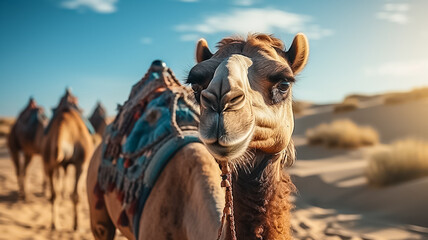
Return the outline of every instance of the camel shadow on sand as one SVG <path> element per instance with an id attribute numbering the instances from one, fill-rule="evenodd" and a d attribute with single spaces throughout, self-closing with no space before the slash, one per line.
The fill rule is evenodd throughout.
<path id="1" fill-rule="evenodd" d="M 297 161 L 298 160 L 313 160 L 317 159 L 319 160 L 345 155 L 352 149 L 344 149 L 330 148 L 320 145 L 315 145 L 303 144 L 305 145 L 300 145 L 296 146 Z"/>

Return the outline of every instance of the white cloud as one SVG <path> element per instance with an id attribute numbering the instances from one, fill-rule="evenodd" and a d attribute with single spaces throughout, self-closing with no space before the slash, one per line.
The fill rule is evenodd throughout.
<path id="1" fill-rule="evenodd" d="M 384 10 L 386 11 L 390 11 L 405 12 L 409 10 L 409 4 L 405 3 L 388 3 L 384 5 Z"/>
<path id="2" fill-rule="evenodd" d="M 423 39 L 428 40 L 428 30 L 422 29 L 420 32 L 420 37 Z"/>
<path id="3" fill-rule="evenodd" d="M 142 37 L 140 40 L 141 44 L 148 45 L 152 43 L 153 41 L 153 39 L 148 37 Z"/>
<path id="4" fill-rule="evenodd" d="M 406 24 L 408 21 L 408 12 L 410 8 L 409 4 L 405 3 L 387 3 L 383 5 L 383 10 L 377 13 L 376 16 L 377 18 L 395 23 L 402 24 Z"/>
<path id="5" fill-rule="evenodd" d="M 244 35 L 250 32 L 255 32 L 274 33 L 275 31 L 289 33 L 303 32 L 308 35 L 309 38 L 318 39 L 331 35 L 333 31 L 328 29 L 324 29 L 317 25 L 311 23 L 312 20 L 310 16 L 293 13 L 270 8 L 259 9 L 259 8 L 248 8 L 244 9 L 236 9 L 226 13 L 222 13 L 215 15 L 209 16 L 195 24 L 182 24 L 175 26 L 175 30 L 181 32 L 188 34 L 211 34 L 223 32 L 227 33 L 240 34 Z"/>
<path id="6" fill-rule="evenodd" d="M 370 76 L 393 77 L 417 78 L 425 78 L 428 82 L 428 59 L 418 59 L 420 60 L 400 61 L 394 61 L 385 63 L 378 66 L 374 68 L 367 68 L 365 72 Z"/>
<path id="7" fill-rule="evenodd" d="M 195 41 L 199 39 L 201 37 L 197 34 L 184 34 L 180 36 L 180 40 L 183 41 Z"/>
<path id="8" fill-rule="evenodd" d="M 72 9 L 83 9 L 88 8 L 96 12 L 101 13 L 112 13 L 116 11 L 116 4 L 119 0 L 69 0 L 61 3 L 61 6 L 65 8 Z"/>
<path id="9" fill-rule="evenodd" d="M 250 6 L 255 4 L 258 0 L 235 0 L 232 2 L 236 5 L 241 6 Z"/>

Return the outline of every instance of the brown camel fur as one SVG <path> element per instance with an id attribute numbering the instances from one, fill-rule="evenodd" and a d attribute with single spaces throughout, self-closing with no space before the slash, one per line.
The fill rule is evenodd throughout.
<path id="1" fill-rule="evenodd" d="M 29 102 L 25 109 L 20 113 L 15 123 L 12 125 L 11 130 L 8 136 L 8 146 L 15 168 L 19 187 L 18 196 L 21 198 L 25 198 L 25 182 L 26 170 L 33 156 L 36 155 L 41 154 L 41 145 L 44 129 L 47 123 L 47 119 L 45 115 L 42 107 L 38 106 L 33 98 L 30 98 Z M 22 165 L 20 161 L 20 153 L 24 154 L 24 164 Z"/>
<path id="2" fill-rule="evenodd" d="M 106 118 L 106 111 L 105 109 L 100 102 L 98 102 L 90 118 L 89 119 L 90 122 L 94 128 L 95 132 L 101 136 L 102 136 L 107 125 Z"/>
<path id="3" fill-rule="evenodd" d="M 69 164 L 75 165 L 75 180 L 73 192 L 71 196 L 73 204 L 74 222 L 73 229 L 77 230 L 77 206 L 79 199 L 77 188 L 79 179 L 85 163 L 89 161 L 89 159 L 93 152 L 93 140 L 81 116 L 80 110 L 77 107 L 77 98 L 72 95 L 68 89 L 65 95 L 61 100 L 57 107 L 45 134 L 43 150 L 44 169 L 51 191 L 51 197 L 52 213 L 51 221 L 53 230 L 55 227 L 55 213 L 54 209 L 56 196 L 53 177 L 62 166 L 65 173 Z"/>
<path id="4" fill-rule="evenodd" d="M 139 226 L 120 227 L 110 219 L 118 219 L 121 208 L 114 192 L 103 195 L 107 207 L 99 210 L 95 209 L 95 198 L 93 191 L 97 181 L 97 170 L 100 163 L 100 148 L 94 155 L 88 171 L 88 191 L 91 214 L 91 227 L 96 239 L 113 239 L 116 226 L 127 237 L 133 240 L 132 229 L 138 227 L 140 232 L 139 239 L 216 239 L 224 204 L 224 191 L 220 187 L 220 171 L 216 162 L 226 161 L 232 168 L 234 213 L 238 240 L 257 239 L 292 239 L 290 231 L 290 210 L 292 206 L 288 201 L 289 194 L 295 189 L 283 168 L 294 163 L 294 148 L 291 138 L 294 125 L 291 88 L 295 80 L 295 76 L 305 67 L 308 58 L 309 47 L 306 37 L 302 34 L 296 35 L 289 50 L 285 50 L 283 44 L 280 40 L 265 34 L 248 35 L 246 40 L 238 38 L 225 38 L 218 45 L 219 49 L 215 54 L 211 53 L 204 39 L 199 40 L 196 51 L 196 57 L 198 64 L 191 69 L 187 82 L 191 84 L 201 110 L 199 130 L 200 138 L 204 144 L 194 143 L 183 147 L 170 161 L 163 171 L 146 202 Z M 230 231 L 226 226 L 221 239 L 231 239 Z"/>

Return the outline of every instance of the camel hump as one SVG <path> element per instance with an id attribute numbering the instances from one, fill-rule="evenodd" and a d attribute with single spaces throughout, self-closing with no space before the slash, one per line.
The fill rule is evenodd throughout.
<path id="1" fill-rule="evenodd" d="M 89 121 L 84 115 L 83 117 L 83 110 L 79 107 L 78 102 L 78 98 L 74 95 L 72 94 L 71 89 L 70 87 L 67 87 L 63 96 L 61 97 L 57 107 L 53 108 L 52 111 L 53 115 L 47 126 L 44 131 L 44 134 L 48 134 L 51 128 L 52 123 L 56 117 L 63 113 L 68 112 L 75 111 L 81 119 L 85 125 L 87 129 L 91 135 L 95 133 L 94 127 L 92 125 Z"/>
<path id="2" fill-rule="evenodd" d="M 151 68 L 156 71 L 162 71 L 167 68 L 166 63 L 161 60 L 154 60 L 151 65 Z"/>
<path id="3" fill-rule="evenodd" d="M 196 118 L 199 118 L 199 109 L 192 105 L 194 101 L 192 91 L 189 87 L 182 85 L 171 69 L 167 67 L 166 63 L 161 60 L 154 60 L 143 78 L 133 85 L 129 96 L 123 105 L 118 105 L 118 113 L 113 122 L 109 128 L 110 133 L 115 132 L 114 139 L 110 139 L 111 145 L 115 145 L 108 149 L 106 154 L 111 157 L 119 157 L 120 144 L 122 144 L 122 139 L 129 135 L 138 119 L 140 119 L 143 114 L 147 114 L 147 120 L 153 122 L 157 122 L 158 109 L 149 106 L 150 104 L 155 105 L 152 100 L 159 98 L 158 102 L 164 102 L 171 105 L 167 110 L 171 113 L 174 112 L 174 104 L 176 107 L 179 97 L 195 114 Z"/>
<path id="4" fill-rule="evenodd" d="M 194 106 L 194 101 L 191 89 L 181 84 L 175 76 L 171 69 L 162 60 L 154 60 L 142 79 L 133 86 L 128 99 L 120 108 L 115 120 L 106 128 L 103 144 L 102 160 L 99 168 L 98 185 L 103 192 L 115 189 L 128 214 L 133 215 L 134 223 L 139 220 L 138 214 L 142 212 L 146 200 L 158 177 L 175 152 L 187 144 L 194 142 L 200 142 L 197 131 L 199 120 L 199 109 Z M 138 226 L 137 222 L 134 226 Z"/>
<path id="5" fill-rule="evenodd" d="M 99 100 L 92 114 L 89 119 L 89 121 L 93 127 L 96 133 L 97 133 L 102 136 L 107 125 L 107 114 L 106 110 Z"/>

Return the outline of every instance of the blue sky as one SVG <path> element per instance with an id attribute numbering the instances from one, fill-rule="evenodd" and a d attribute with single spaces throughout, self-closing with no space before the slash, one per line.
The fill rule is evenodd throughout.
<path id="1" fill-rule="evenodd" d="M 289 46 L 295 33 L 300 32 L 307 34 L 311 48 L 310 59 L 306 69 L 299 76 L 294 91 L 295 99 L 322 102 L 340 101 L 348 93 L 374 93 L 393 90 L 406 90 L 420 86 L 428 86 L 428 38 L 427 17 L 428 1 L 422 0 L 323 0 L 275 1 L 251 0 L 185 0 L 163 0 L 151 1 L 128 0 L 1 0 L 0 5 L 0 116 L 15 116 L 32 96 L 47 109 L 54 107 L 67 86 L 72 88 L 86 114 L 90 114 L 98 99 L 107 107 L 109 115 L 114 115 L 116 104 L 125 102 L 132 85 L 142 77 L 153 59 L 163 59 L 180 79 L 184 79 L 188 70 L 194 65 L 194 50 L 197 39 L 205 37 L 214 51 L 216 42 L 229 35 L 256 32 L 272 33 L 281 39 Z"/>

